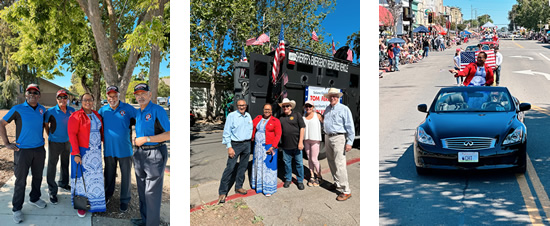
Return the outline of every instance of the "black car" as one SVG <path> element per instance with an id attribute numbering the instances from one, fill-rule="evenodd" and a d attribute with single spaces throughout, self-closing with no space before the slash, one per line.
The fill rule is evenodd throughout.
<path id="1" fill-rule="evenodd" d="M 451 88 L 441 88 L 428 110 L 426 103 L 418 105 L 418 111 L 427 113 L 427 117 L 416 129 L 414 144 L 414 159 L 418 175 L 426 173 L 430 169 L 473 170 L 498 169 L 511 168 L 520 173 L 524 173 L 526 165 L 526 145 L 527 131 L 523 120 L 525 111 L 531 108 L 530 103 L 520 103 L 518 99 L 512 96 L 506 87 L 455 87 Z"/>

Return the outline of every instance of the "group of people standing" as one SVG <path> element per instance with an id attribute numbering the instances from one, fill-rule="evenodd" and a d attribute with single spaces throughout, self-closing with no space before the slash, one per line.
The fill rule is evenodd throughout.
<path id="1" fill-rule="evenodd" d="M 305 190 L 304 182 L 303 151 L 308 155 L 308 164 L 311 175 L 307 183 L 308 186 L 317 187 L 322 179 L 321 170 L 318 159 L 321 139 L 321 127 L 325 132 L 325 145 L 327 157 L 334 182 L 331 187 L 332 190 L 340 189 L 341 191 L 337 198 L 338 201 L 344 201 L 351 197 L 347 173 L 345 153 L 351 150 L 355 134 L 353 120 L 350 109 L 339 102 L 343 94 L 337 89 L 331 88 L 325 96 L 330 102 L 322 116 L 315 109 L 312 101 L 308 101 L 304 104 L 305 116 L 295 110 L 296 102 L 285 97 L 279 105 L 282 109 L 282 114 L 278 119 L 272 115 L 272 104 L 266 103 L 263 107 L 263 114 L 258 116 L 253 119 L 247 111 L 247 104 L 245 100 L 241 99 L 237 101 L 237 111 L 230 113 L 227 118 L 224 128 L 222 143 L 226 145 L 228 156 L 227 164 L 220 182 L 218 203 L 224 203 L 230 188 L 230 180 L 236 167 L 238 167 L 235 177 L 235 192 L 246 196 L 247 192 L 243 187 L 245 175 L 249 162 L 249 157 L 253 149 L 253 159 L 250 183 L 252 189 L 269 197 L 277 191 L 277 162 L 278 148 L 282 149 L 284 168 L 284 188 L 288 188 L 292 182 L 292 167 L 296 168 L 296 183 L 299 190 Z"/>
<path id="2" fill-rule="evenodd" d="M 32 181 L 29 204 L 39 208 L 44 208 L 48 205 L 41 198 L 40 188 L 46 153 L 43 135 L 44 129 L 48 135 L 48 162 L 47 179 L 50 204 L 58 205 L 58 188 L 71 192 L 71 201 L 74 206 L 74 196 L 82 196 L 88 199 L 88 208 L 77 208 L 78 217 L 85 217 L 87 209 L 91 212 L 106 212 L 106 207 L 114 193 L 117 165 L 120 165 L 121 179 L 120 201 L 119 208 L 120 212 L 126 212 L 131 198 L 131 168 L 133 162 L 138 188 L 141 218 L 132 220 L 133 225 L 159 225 L 161 200 L 164 171 L 168 157 L 167 148 L 164 142 L 170 139 L 170 123 L 165 109 L 151 102 L 151 93 L 147 84 L 143 83 L 134 86 L 134 94 L 139 105 L 139 110 L 119 100 L 120 93 L 117 86 L 108 86 L 106 93 L 109 104 L 104 106 L 98 111 L 93 110 L 94 96 L 88 92 L 79 97 L 83 107 L 77 111 L 68 105 L 68 91 L 60 90 L 56 93 L 57 105 L 47 110 L 37 102 L 41 96 L 39 85 L 31 84 L 26 88 L 24 103 L 14 106 L 0 121 L 0 136 L 7 148 L 14 150 L 14 172 L 16 179 L 12 203 L 13 219 L 15 223 L 23 222 L 22 206 L 23 207 L 27 174 L 32 170 Z M 15 120 L 16 130 L 16 142 L 10 142 L 7 136 L 6 125 Z M 54 181 L 59 160 L 61 165 L 59 182 Z M 134 124 L 136 137 L 132 140 L 132 128 Z"/>

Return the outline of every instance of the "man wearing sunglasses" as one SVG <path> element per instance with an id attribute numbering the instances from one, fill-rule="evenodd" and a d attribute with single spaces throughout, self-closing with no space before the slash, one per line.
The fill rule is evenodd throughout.
<path id="1" fill-rule="evenodd" d="M 57 195 L 59 187 L 66 191 L 70 191 L 69 178 L 69 167 L 70 145 L 67 129 L 68 122 L 70 115 L 76 110 L 68 105 L 68 96 L 66 90 L 61 89 L 56 93 L 57 105 L 47 110 L 44 119 L 44 127 L 48 136 L 48 156 L 47 179 L 50 202 L 57 205 L 58 201 Z M 61 160 L 60 178 L 56 183 L 55 179 L 58 160 Z"/>
<path id="2" fill-rule="evenodd" d="M 24 103 L 13 106 L 10 110 L 0 121 L 0 135 L 5 146 L 14 151 L 14 174 L 16 178 L 15 183 L 12 204 L 13 219 L 15 223 L 20 223 L 23 221 L 22 210 L 24 200 L 27 177 L 30 168 L 32 172 L 32 180 L 29 204 L 39 208 L 44 208 L 47 206 L 46 202 L 40 199 L 41 193 L 40 189 L 41 185 L 45 158 L 44 140 L 43 136 L 45 107 L 39 104 L 40 92 L 39 86 L 35 84 L 30 84 L 26 89 L 25 95 L 26 99 Z M 14 142 L 10 142 L 7 136 L 6 125 L 15 120 L 16 128 L 16 138 Z"/>

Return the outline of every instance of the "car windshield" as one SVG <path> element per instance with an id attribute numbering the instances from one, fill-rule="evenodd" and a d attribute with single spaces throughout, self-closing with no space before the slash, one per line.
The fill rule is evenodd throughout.
<path id="1" fill-rule="evenodd" d="M 481 42 L 490 42 L 494 41 L 490 38 L 484 38 L 486 39 L 482 39 Z"/>
<path id="2" fill-rule="evenodd" d="M 483 45 L 482 48 L 482 50 L 490 50 L 490 47 L 487 45 Z"/>
<path id="3" fill-rule="evenodd" d="M 435 102 L 434 111 L 437 112 L 502 112 L 514 110 L 512 100 L 509 94 L 503 91 L 482 91 L 478 90 L 476 91 L 457 91 L 441 92 Z"/>
<path id="4" fill-rule="evenodd" d="M 476 46 L 468 46 L 465 51 L 467 52 L 472 51 L 477 51 L 480 49 Z"/>

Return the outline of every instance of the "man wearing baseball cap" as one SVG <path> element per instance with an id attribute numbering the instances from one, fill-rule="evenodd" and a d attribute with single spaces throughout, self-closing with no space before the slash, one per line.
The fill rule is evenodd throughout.
<path id="1" fill-rule="evenodd" d="M 120 93 L 117 86 L 109 86 L 106 90 L 108 105 L 103 106 L 98 112 L 102 117 L 104 124 L 104 158 L 105 166 L 104 170 L 105 186 L 105 196 L 108 203 L 115 190 L 115 183 L 117 164 L 120 164 L 121 179 L 120 200 L 120 204 L 119 208 L 120 212 L 126 212 L 131 198 L 131 175 L 132 157 L 133 153 L 132 148 L 131 137 L 132 133 L 131 126 L 135 125 L 136 117 L 136 109 L 132 106 L 119 100 Z"/>
<path id="2" fill-rule="evenodd" d="M 134 87 L 134 94 L 140 107 L 137 111 L 136 118 L 136 137 L 134 141 L 134 165 L 137 183 L 140 205 L 141 219 L 132 219 L 133 225 L 159 225 L 164 172 L 168 157 L 167 148 L 163 141 L 170 140 L 170 123 L 166 111 L 160 106 L 151 102 L 151 93 L 148 85 L 144 83 L 140 83 Z"/>
<path id="3" fill-rule="evenodd" d="M 14 174 L 16 178 L 15 183 L 12 204 L 13 219 L 15 223 L 20 223 L 23 221 L 22 210 L 26 187 L 27 177 L 30 168 L 32 172 L 32 180 L 29 204 L 39 208 L 44 208 L 47 206 L 46 202 L 40 199 L 41 193 L 40 189 L 41 185 L 45 159 L 45 154 L 43 133 L 44 129 L 44 115 L 47 109 L 38 103 L 40 96 L 40 90 L 38 85 L 34 84 L 30 84 L 27 88 L 25 93 L 26 101 L 11 108 L 7 114 L 0 120 L 0 135 L 5 146 L 9 149 L 14 150 Z M 10 142 L 7 136 L 6 125 L 15 120 L 16 130 L 16 138 L 14 142 Z"/>
<path id="4" fill-rule="evenodd" d="M 47 179 L 50 202 L 53 204 L 57 204 L 58 200 L 57 195 L 58 191 L 58 187 L 62 188 L 67 191 L 70 191 L 69 178 L 69 170 L 70 144 L 67 129 L 68 122 L 70 115 L 76 110 L 68 105 L 68 96 L 66 90 L 61 89 L 56 93 L 57 105 L 47 110 L 44 119 L 44 127 L 48 135 L 48 156 Z M 56 184 L 55 180 L 58 161 L 59 159 L 61 161 L 60 178 Z"/>

